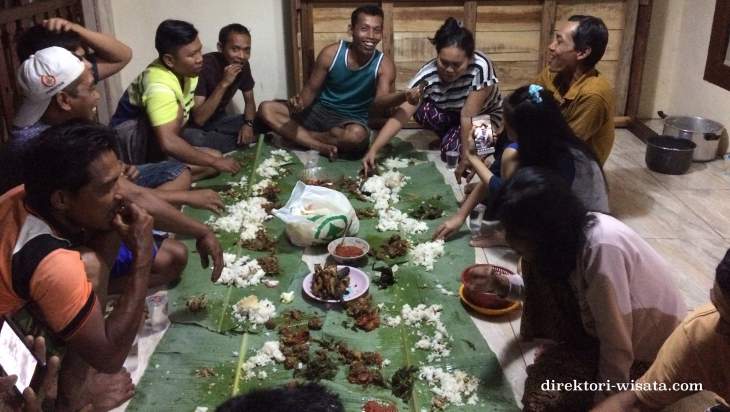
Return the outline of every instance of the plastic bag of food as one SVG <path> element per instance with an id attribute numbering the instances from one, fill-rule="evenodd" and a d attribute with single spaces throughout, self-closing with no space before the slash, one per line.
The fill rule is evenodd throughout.
<path id="1" fill-rule="evenodd" d="M 316 244 L 325 244 L 334 239 L 342 236 L 345 229 L 349 227 L 347 235 L 356 235 L 359 230 L 359 222 L 354 209 L 345 195 L 335 190 L 323 187 L 307 185 L 299 181 L 294 188 L 290 197 L 285 206 L 279 209 L 274 209 L 272 213 L 286 224 L 286 232 L 291 242 L 297 246 L 304 247 Z"/>

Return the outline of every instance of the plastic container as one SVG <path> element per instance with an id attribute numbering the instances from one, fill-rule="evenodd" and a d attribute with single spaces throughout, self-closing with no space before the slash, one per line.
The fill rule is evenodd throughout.
<path id="1" fill-rule="evenodd" d="M 498 273 L 507 276 L 513 275 L 513 273 L 509 270 L 500 266 L 485 264 L 476 264 L 465 268 L 461 275 L 461 279 L 464 286 L 463 292 L 466 299 L 471 303 L 477 306 L 490 309 L 503 309 L 514 305 L 511 301 L 500 297 L 494 293 L 472 291 L 467 287 L 471 281 L 470 272 L 477 267 L 491 267 Z"/>

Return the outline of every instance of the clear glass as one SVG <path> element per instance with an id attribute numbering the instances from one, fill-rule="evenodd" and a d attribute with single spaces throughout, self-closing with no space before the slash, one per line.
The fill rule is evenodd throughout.
<path id="1" fill-rule="evenodd" d="M 458 151 L 449 151 L 445 153 L 446 159 L 446 163 L 447 167 L 449 170 L 453 170 L 456 168 L 460 154 Z"/>
<path id="2" fill-rule="evenodd" d="M 309 169 L 314 168 L 318 166 L 319 158 L 319 152 L 316 150 L 309 150 L 305 152 L 304 157 L 304 166 Z"/>
<path id="3" fill-rule="evenodd" d="M 470 231 L 474 234 L 478 234 L 480 230 L 483 217 L 486 207 L 485 205 L 480 203 L 474 207 L 470 213 L 469 220 L 469 227 Z"/>

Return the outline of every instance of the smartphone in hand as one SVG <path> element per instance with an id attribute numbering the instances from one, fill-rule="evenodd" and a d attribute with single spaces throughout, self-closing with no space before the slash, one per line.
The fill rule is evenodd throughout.
<path id="1" fill-rule="evenodd" d="M 493 132 L 490 116 L 488 115 L 481 115 L 472 117 L 472 131 L 475 144 L 476 155 L 482 158 L 494 153 L 495 149 L 496 137 Z"/>
<path id="2" fill-rule="evenodd" d="M 0 319 L 3 323 L 0 327 L 0 370 L 6 375 L 16 375 L 18 378 L 15 384 L 18 393 L 22 395 L 23 391 L 28 388 L 42 365 L 32 352 L 25 342 L 22 334 L 9 318 L 4 317 Z"/>

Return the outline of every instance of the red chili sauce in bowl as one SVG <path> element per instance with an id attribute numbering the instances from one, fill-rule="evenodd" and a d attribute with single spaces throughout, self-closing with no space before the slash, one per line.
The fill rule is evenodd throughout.
<path id="1" fill-rule="evenodd" d="M 363 255 L 363 251 L 360 247 L 348 245 L 338 245 L 335 249 L 335 255 L 342 257 L 355 257 Z"/>

